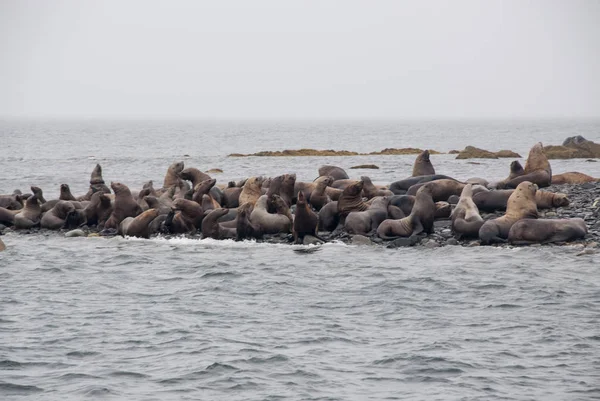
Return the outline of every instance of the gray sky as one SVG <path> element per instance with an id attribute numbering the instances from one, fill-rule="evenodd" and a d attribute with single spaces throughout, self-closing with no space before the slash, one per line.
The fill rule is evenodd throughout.
<path id="1" fill-rule="evenodd" d="M 600 1 L 545 0 L 417 1 L 286 1 L 282 0 L 198 1 L 123 1 L 101 0 L 46 1 L 0 0 L 0 116 L 159 118 L 445 118 L 600 117 Z"/>

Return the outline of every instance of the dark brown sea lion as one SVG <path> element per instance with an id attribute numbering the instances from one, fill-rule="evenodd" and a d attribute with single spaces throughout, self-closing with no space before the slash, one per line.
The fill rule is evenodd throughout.
<path id="1" fill-rule="evenodd" d="M 367 199 L 371 199 L 375 197 L 386 197 L 384 196 L 390 197 L 394 195 L 394 193 L 387 189 L 383 189 L 376 187 L 368 176 L 361 176 L 361 180 L 364 184 L 363 189 L 363 194 Z"/>
<path id="2" fill-rule="evenodd" d="M 97 225 L 99 227 L 103 227 L 105 223 L 108 219 L 112 213 L 113 207 L 110 198 L 105 193 L 101 192 L 97 192 L 92 195 L 90 202 L 86 207 L 83 212 L 86 219 L 86 224 L 89 226 Z"/>
<path id="3" fill-rule="evenodd" d="M 20 194 L 14 194 L 10 195 L 0 195 L 0 207 L 10 210 L 18 210 L 22 208 L 23 207 L 23 203 L 22 198 Z"/>
<path id="4" fill-rule="evenodd" d="M 75 201 L 77 200 L 72 194 L 70 190 L 70 188 L 68 184 L 61 184 L 60 189 L 60 193 L 59 200 L 71 201 Z"/>
<path id="5" fill-rule="evenodd" d="M 390 198 L 390 205 L 393 205 L 401 209 L 403 213 L 407 216 L 411 213 L 413 207 L 415 202 L 415 196 L 411 195 L 395 195 Z"/>
<path id="6" fill-rule="evenodd" d="M 192 184 L 192 188 L 194 188 L 203 181 L 212 179 L 208 174 L 207 174 L 194 167 L 189 167 L 179 172 L 179 176 L 181 179 L 190 181 Z"/>
<path id="7" fill-rule="evenodd" d="M 206 194 L 205 193 L 202 197 L 201 207 L 202 207 L 204 211 L 206 211 L 216 209 L 221 207 L 221 205 L 213 199 L 210 195 Z"/>
<path id="8" fill-rule="evenodd" d="M 591 182 L 600 182 L 600 178 L 595 178 L 585 174 L 578 172 L 568 172 L 552 176 L 552 185 L 575 184 L 579 184 Z"/>
<path id="9" fill-rule="evenodd" d="M 318 211 L 325 205 L 330 202 L 331 202 L 331 198 L 326 194 L 326 188 L 332 184 L 334 180 L 332 176 L 323 176 L 315 180 L 315 184 L 314 188 L 308 197 L 309 202 L 314 209 Z M 306 198 L 306 193 L 304 193 L 304 194 Z"/>
<path id="10" fill-rule="evenodd" d="M 452 211 L 452 206 L 450 203 L 442 201 L 437 201 L 439 202 L 435 202 L 435 209 L 434 218 L 437 219 L 445 219 L 449 218 Z"/>
<path id="11" fill-rule="evenodd" d="M 17 210 L 11 210 L 1 207 L 0 208 L 0 224 L 7 225 L 5 226 L 10 226 L 14 225 L 14 218 L 16 214 L 20 213 L 21 209 Z"/>
<path id="12" fill-rule="evenodd" d="M 237 208 L 239 205 L 239 197 L 242 191 L 241 187 L 233 186 L 227 188 L 223 190 L 223 202 L 222 206 L 226 208 Z"/>
<path id="13" fill-rule="evenodd" d="M 544 152 L 541 142 L 533 146 L 530 151 L 528 157 L 524 170 L 524 174 L 504 181 L 497 184 L 497 189 L 514 188 L 520 183 L 526 181 L 536 184 L 541 188 L 551 185 L 552 176 L 552 172 L 550 164 Z"/>
<path id="14" fill-rule="evenodd" d="M 227 228 L 223 227 L 218 223 L 218 219 L 228 214 L 229 210 L 224 208 L 220 209 L 216 209 L 208 213 L 204 218 L 201 225 L 202 234 L 204 238 L 223 239 L 232 238 L 236 238 L 236 228 Z"/>
<path id="15" fill-rule="evenodd" d="M 258 199 L 262 194 L 261 186 L 264 179 L 263 177 L 251 177 L 246 180 L 241 193 L 240 192 L 239 201 L 240 205 L 247 203 L 254 205 Z"/>
<path id="16" fill-rule="evenodd" d="M 302 241 L 306 235 L 311 235 L 317 237 L 318 219 L 318 215 L 310 209 L 303 193 L 299 191 L 296 205 L 295 216 L 293 224 L 293 232 L 294 242 L 297 244 L 302 243 Z"/>
<path id="17" fill-rule="evenodd" d="M 43 204 L 47 202 L 43 195 L 43 192 L 41 188 L 34 186 L 32 186 L 30 187 L 33 194 L 34 195 L 36 196 L 40 204 Z"/>
<path id="18" fill-rule="evenodd" d="M 452 212 L 450 217 L 452 222 L 451 225 L 452 232 L 460 238 L 462 237 L 477 238 L 481 227 L 484 223 L 484 221 L 480 215 L 477 207 L 472 198 L 472 184 L 467 184 L 462 191 L 459 202 Z"/>
<path id="19" fill-rule="evenodd" d="M 573 218 L 571 219 L 522 219 L 511 226 L 508 236 L 508 240 L 511 244 L 520 245 L 526 245 L 534 243 L 547 243 L 571 241 L 582 238 L 589 232 L 584 220 L 580 218 Z"/>
<path id="20" fill-rule="evenodd" d="M 292 221 L 291 214 L 289 214 L 289 208 L 287 214 L 269 213 L 268 208 L 269 195 L 262 195 L 257 201 L 251 214 L 251 220 L 253 224 L 257 225 L 258 230 L 263 234 L 289 233 L 292 226 Z M 287 205 L 283 199 L 277 195 L 272 195 L 273 202 L 273 209 L 278 209 L 285 212 Z"/>
<path id="21" fill-rule="evenodd" d="M 74 205 L 69 201 L 63 200 L 59 200 L 55 206 L 50 210 L 43 215 L 41 219 L 40 226 L 43 228 L 55 230 L 62 228 L 69 213 L 75 211 Z"/>
<path id="22" fill-rule="evenodd" d="M 216 179 L 207 179 L 209 180 L 204 180 L 197 184 L 194 188 L 194 192 L 192 198 L 192 200 L 198 203 L 198 204 L 202 204 L 202 199 L 203 195 L 209 195 L 211 188 L 213 188 L 216 183 Z"/>
<path id="23" fill-rule="evenodd" d="M 191 200 L 183 199 L 177 199 L 173 201 L 172 208 L 177 211 L 179 211 L 183 214 L 186 219 L 190 220 L 195 227 L 200 227 L 203 219 L 205 215 L 203 208 L 195 202 Z"/>
<path id="24" fill-rule="evenodd" d="M 102 169 L 100 164 L 96 164 L 96 165 L 91 174 L 90 181 L 90 185 L 106 184 L 105 183 L 104 179 L 103 181 L 102 173 Z"/>
<path id="25" fill-rule="evenodd" d="M 165 176 L 163 186 L 163 190 L 178 185 L 180 180 L 179 175 L 184 169 L 184 162 L 180 161 L 170 165 Z"/>
<path id="26" fill-rule="evenodd" d="M 399 207 L 389 204 L 387 210 L 388 214 L 388 218 L 394 220 L 398 220 L 403 218 L 407 216 L 406 215 Z"/>
<path id="27" fill-rule="evenodd" d="M 389 197 L 375 197 L 366 211 L 356 211 L 349 213 L 345 220 L 344 227 L 347 232 L 351 234 L 356 234 L 367 235 L 372 232 L 377 230 L 378 226 L 385 220 L 388 218 L 388 213 Z"/>
<path id="28" fill-rule="evenodd" d="M 438 175 L 430 175 L 411 177 L 401 180 L 393 182 L 389 187 L 390 191 L 397 195 L 404 195 L 408 190 L 411 186 L 422 183 L 429 182 L 442 179 L 454 179 L 448 176 L 436 174 Z"/>
<path id="29" fill-rule="evenodd" d="M 121 222 L 119 230 L 122 236 L 127 236 L 145 238 L 149 238 L 151 232 L 149 227 L 152 222 L 159 214 L 158 210 L 154 209 L 150 209 L 145 211 L 139 215 L 135 217 L 129 217 L 125 219 Z"/>
<path id="30" fill-rule="evenodd" d="M 41 193 L 37 187 L 31 187 L 32 191 L 34 194 L 25 202 L 25 206 L 14 217 L 14 222 L 13 222 L 15 229 L 28 229 L 34 227 L 40 223 L 41 215 L 41 209 L 40 204 L 38 200 L 38 193 Z"/>
<path id="31" fill-rule="evenodd" d="M 388 219 L 383 221 L 377 229 L 377 233 L 380 238 L 388 240 L 400 237 L 407 237 L 420 234 L 422 232 L 429 234 L 433 233 L 434 216 L 436 208 L 432 198 L 431 189 L 425 186 L 419 189 L 415 197 L 415 203 L 411 211 L 410 215 L 399 220 L 394 220 Z"/>
<path id="32" fill-rule="evenodd" d="M 420 154 L 417 157 L 414 163 L 412 175 L 414 177 L 431 175 L 435 175 L 435 170 L 430 160 L 430 154 L 429 150 L 425 150 Z"/>
<path id="33" fill-rule="evenodd" d="M 433 181 L 430 182 L 422 183 L 411 186 L 407 192 L 407 195 L 415 195 L 420 187 L 426 186 L 430 189 L 434 202 L 443 201 L 447 201 L 451 195 L 460 195 L 463 189 L 466 184 L 457 181 L 452 179 L 442 179 Z"/>
<path id="34" fill-rule="evenodd" d="M 285 174 L 271 179 L 266 195 L 270 198 L 274 195 L 280 196 L 286 203 L 288 207 L 292 205 L 292 200 L 294 196 L 294 191 L 296 179 L 296 174 Z"/>
<path id="35" fill-rule="evenodd" d="M 184 214 L 180 211 L 172 210 L 168 213 L 163 225 L 164 229 L 171 234 L 188 234 L 195 233 L 197 229 L 192 220 L 190 219 Z"/>
<path id="36" fill-rule="evenodd" d="M 263 234 L 260 229 L 260 227 L 251 220 L 251 216 L 254 208 L 254 203 L 244 203 L 238 208 L 238 212 L 236 220 L 236 240 L 239 241 L 246 239 L 257 239 L 261 238 Z"/>
<path id="37" fill-rule="evenodd" d="M 124 184 L 117 182 L 111 182 L 111 187 L 115 195 L 113 210 L 110 217 L 106 222 L 104 226 L 105 229 L 118 229 L 120 223 L 127 217 L 135 217 L 141 213 L 142 213 L 142 209 L 133 197 L 129 188 Z"/>
<path id="38" fill-rule="evenodd" d="M 319 223 L 318 228 L 322 231 L 334 231 L 339 224 L 340 220 L 340 216 L 338 212 L 338 201 L 332 201 L 321 208 L 318 214 L 318 219 Z"/>
<path id="39" fill-rule="evenodd" d="M 358 180 L 352 179 L 342 179 L 340 180 L 335 180 L 331 185 L 332 188 L 342 190 L 355 183 L 359 181 Z"/>
<path id="40" fill-rule="evenodd" d="M 345 171 L 341 168 L 336 166 L 328 165 L 323 165 L 318 169 L 319 176 L 332 176 L 335 180 L 339 180 L 348 179 L 349 177 Z"/>
<path id="41" fill-rule="evenodd" d="M 524 181 L 518 185 L 514 192 L 510 196 L 508 200 L 506 213 L 504 216 L 491 220 L 486 221 L 481 227 L 479 231 L 479 236 L 483 243 L 506 242 L 510 229 L 514 223 L 520 220 L 528 218 L 532 218 L 536 219 L 538 216 L 535 194 L 537 190 L 537 185 L 527 181 Z"/>
<path id="42" fill-rule="evenodd" d="M 362 195 L 362 191 L 365 184 L 361 181 L 357 181 L 344 189 L 339 199 L 337 204 L 338 212 L 341 218 L 345 218 L 350 212 L 357 211 L 362 211 L 367 210 L 368 206 L 363 200 Z"/>

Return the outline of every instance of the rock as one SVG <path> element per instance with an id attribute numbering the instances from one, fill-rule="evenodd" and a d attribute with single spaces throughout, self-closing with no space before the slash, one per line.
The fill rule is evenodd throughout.
<path id="1" fill-rule="evenodd" d="M 0 252 L 5 250 L 6 248 L 6 246 L 2 240 L 1 238 L 0 241 Z"/>
<path id="2" fill-rule="evenodd" d="M 209 170 L 205 173 L 210 174 L 219 173 L 223 173 L 223 170 L 218 168 L 213 168 Z"/>
<path id="3" fill-rule="evenodd" d="M 544 147 L 544 151 L 548 159 L 559 159 L 582 158 L 600 158 L 600 144 L 587 140 L 582 135 L 566 138 L 562 145 L 558 146 L 548 146 Z"/>
<path id="4" fill-rule="evenodd" d="M 362 235 L 352 235 L 350 243 L 353 245 L 373 245 L 373 242 L 368 238 Z"/>
<path id="5" fill-rule="evenodd" d="M 594 254 L 597 252 L 593 249 L 589 249 L 587 248 L 582 251 L 576 254 L 576 256 L 580 256 Z"/>
<path id="6" fill-rule="evenodd" d="M 498 158 L 519 158 L 523 157 L 519 154 L 510 150 L 501 150 L 497 152 L 495 152 L 495 153 Z"/>
<path id="7" fill-rule="evenodd" d="M 419 241 L 419 237 L 412 235 L 414 236 L 400 238 L 390 241 L 390 243 L 386 246 L 389 248 L 393 248 L 404 247 L 413 246 Z"/>
<path id="8" fill-rule="evenodd" d="M 378 169 L 380 168 L 376 165 L 372 164 L 365 164 L 363 165 L 359 165 L 351 167 L 349 168 L 352 169 Z"/>
<path id="9" fill-rule="evenodd" d="M 1 232 L 7 228 L 8 227 L 2 224 L 0 224 L 0 232 Z"/>
<path id="10" fill-rule="evenodd" d="M 450 154 L 458 154 L 461 152 L 458 150 L 451 150 L 447 153 Z"/>
<path id="11" fill-rule="evenodd" d="M 303 245 L 317 245 L 322 243 L 322 241 L 315 237 L 314 236 L 306 235 L 303 240 Z"/>
<path id="12" fill-rule="evenodd" d="M 429 240 L 423 245 L 427 248 L 431 249 L 436 248 L 441 246 L 440 244 L 433 240 Z"/>
<path id="13" fill-rule="evenodd" d="M 597 160 L 591 159 L 588 159 L 584 161 L 588 162 L 597 162 Z"/>
<path id="14" fill-rule="evenodd" d="M 86 234 L 83 230 L 79 229 L 76 229 L 69 231 L 66 233 L 65 232 L 65 237 L 69 238 L 74 237 L 85 237 L 86 235 Z"/>
<path id="15" fill-rule="evenodd" d="M 471 146 L 467 146 L 466 148 L 457 155 L 456 159 L 482 158 L 497 159 L 498 157 L 492 152 L 482 149 Z"/>
<path id="16" fill-rule="evenodd" d="M 476 247 L 481 246 L 481 245 L 480 241 L 476 240 L 474 241 L 472 241 L 467 244 L 468 247 Z"/>
<path id="17" fill-rule="evenodd" d="M 99 233 L 91 233 L 86 236 L 88 237 L 100 237 Z"/>
<path id="18" fill-rule="evenodd" d="M 416 148 L 386 148 L 381 151 L 377 152 L 372 152 L 368 155 L 404 155 L 417 154 L 421 154 L 424 150 Z M 429 150 L 429 153 L 434 155 L 436 154 L 440 154 L 440 152 L 433 150 Z"/>
<path id="19" fill-rule="evenodd" d="M 545 213 L 545 217 L 556 217 L 557 215 L 557 213 L 555 212 L 549 211 Z"/>
<path id="20" fill-rule="evenodd" d="M 458 239 L 457 241 L 455 238 L 451 238 L 446 241 L 447 246 L 448 245 L 455 246 L 455 245 L 459 245 Z"/>
<path id="21" fill-rule="evenodd" d="M 589 243 L 585 246 L 588 248 L 597 248 L 599 243 L 594 241 Z"/>

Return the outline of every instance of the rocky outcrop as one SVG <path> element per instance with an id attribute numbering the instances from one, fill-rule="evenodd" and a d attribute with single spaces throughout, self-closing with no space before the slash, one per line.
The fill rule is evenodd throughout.
<path id="1" fill-rule="evenodd" d="M 363 165 L 359 165 L 351 167 L 349 168 L 352 169 L 378 169 L 380 168 L 376 165 L 372 164 L 365 164 Z"/>
<path id="2" fill-rule="evenodd" d="M 483 158 L 487 159 L 510 158 L 522 158 L 519 154 L 509 150 L 502 150 L 498 152 L 493 152 L 471 146 L 467 146 L 464 150 L 459 152 L 456 159 L 460 159 Z"/>
<path id="3" fill-rule="evenodd" d="M 579 136 L 570 137 L 565 140 L 561 146 L 546 146 L 544 150 L 548 159 L 553 159 L 590 158 L 600 158 L 600 144 L 590 141 L 579 135 Z"/>
<path id="4" fill-rule="evenodd" d="M 294 150 L 272 151 L 262 151 L 251 154 L 246 154 L 234 153 L 229 155 L 229 157 L 247 157 L 251 156 L 268 157 L 299 156 L 348 156 L 381 155 L 404 155 L 419 154 L 423 152 L 423 149 L 413 148 L 387 148 L 382 150 L 368 153 L 361 153 L 352 151 L 340 150 L 327 150 L 305 149 Z M 431 149 L 429 154 L 440 154 L 442 153 Z"/>

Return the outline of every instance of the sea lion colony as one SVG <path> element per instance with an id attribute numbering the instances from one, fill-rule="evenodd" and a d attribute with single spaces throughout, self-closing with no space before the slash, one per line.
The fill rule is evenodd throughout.
<path id="1" fill-rule="evenodd" d="M 489 184 L 485 179 L 473 178 L 462 182 L 449 176 L 436 174 L 427 150 L 416 158 L 411 177 L 394 182 L 385 187 L 374 185 L 368 176 L 352 181 L 341 167 L 323 166 L 318 170 L 319 176 L 312 182 L 298 182 L 294 173 L 271 178 L 253 177 L 219 186 L 215 179 L 195 168 L 185 168 L 183 161 L 169 165 L 162 188 L 155 188 L 151 180 L 135 193 L 124 183 L 111 182 L 110 188 L 103 182 L 101 165 L 96 165 L 91 175 L 89 191 L 84 195 L 75 197 L 66 183 L 61 185 L 59 198 L 47 200 L 41 188 L 32 186 L 29 194 L 17 190 L 12 194 L 0 195 L 0 223 L 15 230 L 33 229 L 68 230 L 83 228 L 104 235 L 121 235 L 147 238 L 157 234 L 196 234 L 215 239 L 272 239 L 300 243 L 346 238 L 350 235 L 370 236 L 376 243 L 406 238 L 411 245 L 424 236 L 433 234 L 438 220 L 448 221 L 453 236 L 458 240 L 477 240 L 483 244 L 502 243 L 523 244 L 564 242 L 584 238 L 589 230 L 582 218 L 554 219 L 539 219 L 539 210 L 569 206 L 570 199 L 564 194 L 544 191 L 553 181 L 552 170 L 539 142 L 530 151 L 525 168 L 516 161 L 511 163 L 509 177 L 495 184 Z M 582 173 L 566 173 L 556 177 L 561 184 L 599 181 Z M 484 214 L 506 210 L 499 216 Z"/>

